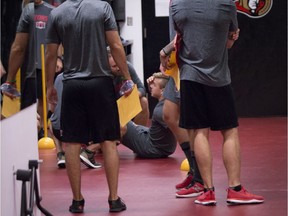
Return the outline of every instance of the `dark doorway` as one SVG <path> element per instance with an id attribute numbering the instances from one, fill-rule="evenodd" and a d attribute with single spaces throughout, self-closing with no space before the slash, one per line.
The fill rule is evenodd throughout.
<path id="1" fill-rule="evenodd" d="M 5 0 L 1 1 L 1 60 L 6 71 L 8 71 L 8 62 L 10 51 L 10 49 L 15 37 L 17 25 L 21 14 L 22 8 L 21 9 L 22 4 L 22 0 L 17 0 L 13 1 L 9 0 Z"/>
<path id="2" fill-rule="evenodd" d="M 143 34 L 143 54 L 144 76 L 144 81 L 146 89 L 148 90 L 148 87 L 146 83 L 146 79 L 154 73 L 159 71 L 159 52 L 161 48 L 166 45 L 169 41 L 169 21 L 168 17 L 155 17 L 155 5 L 154 1 L 142 1 L 142 24 L 143 28 L 142 32 Z M 149 105 L 150 113 L 151 114 L 157 102 L 157 100 L 153 98 L 148 94 Z"/>

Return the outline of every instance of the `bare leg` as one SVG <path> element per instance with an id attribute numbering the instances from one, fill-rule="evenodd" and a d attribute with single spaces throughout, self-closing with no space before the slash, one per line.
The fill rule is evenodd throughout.
<path id="1" fill-rule="evenodd" d="M 224 140 L 223 147 L 223 161 L 227 172 L 228 178 L 228 183 L 230 187 L 240 185 L 240 169 L 241 165 L 240 152 L 240 145 L 238 133 L 238 129 L 237 128 L 233 128 L 231 129 L 222 131 L 223 136 Z"/>
<path id="2" fill-rule="evenodd" d="M 73 199 L 78 201 L 83 199 L 83 197 L 81 193 L 81 172 L 80 161 L 79 157 L 81 145 L 80 143 L 65 143 L 66 149 L 65 147 L 66 152 L 65 157 L 66 155 L 66 168 L 72 191 L 73 195 Z"/>
<path id="3" fill-rule="evenodd" d="M 198 164 L 199 170 L 201 174 L 205 189 L 206 188 L 211 188 L 213 187 L 212 174 L 212 156 L 209 141 L 209 128 L 204 128 L 206 129 L 188 130 L 190 141 L 191 148 L 194 148 L 196 159 Z"/>
<path id="4" fill-rule="evenodd" d="M 135 116 L 134 120 L 133 120 L 135 124 L 140 125 L 147 126 L 147 125 L 149 118 L 149 110 L 148 101 L 146 97 L 142 97 L 140 98 L 140 102 L 142 109 L 142 111 L 136 116 Z"/>
<path id="5" fill-rule="evenodd" d="M 102 143 L 101 144 L 101 148 L 103 153 L 104 159 L 104 164 L 109 191 L 109 195 L 108 200 L 117 200 L 118 198 L 118 193 L 117 195 L 118 187 L 119 165 L 119 158 L 117 149 L 115 141 L 106 141 Z"/>

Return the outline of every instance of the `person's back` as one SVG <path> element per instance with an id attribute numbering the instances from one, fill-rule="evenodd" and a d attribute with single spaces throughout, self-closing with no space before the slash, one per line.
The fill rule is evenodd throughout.
<path id="1" fill-rule="evenodd" d="M 194 149 L 196 158 L 203 181 L 204 191 L 194 202 L 203 205 L 216 205 L 215 191 L 212 176 L 212 157 L 209 136 L 209 130 L 220 131 L 223 139 L 222 150 L 222 157 L 228 178 L 227 203 L 232 204 L 241 204 L 264 203 L 264 197 L 249 193 L 241 184 L 240 177 L 240 145 L 238 129 L 238 118 L 235 106 L 235 101 L 231 84 L 230 73 L 228 66 L 228 48 L 232 47 L 237 37 L 238 28 L 236 7 L 234 1 L 230 0 L 220 0 L 216 1 L 208 0 L 171 0 L 172 17 L 177 31 L 178 63 L 181 75 L 180 80 L 180 91 L 181 95 L 180 102 L 180 118 L 179 125 L 188 131 L 191 145 Z"/>
<path id="2" fill-rule="evenodd" d="M 57 92 L 53 84 L 55 73 L 55 65 L 57 58 L 57 51 L 61 43 L 64 49 L 64 73 L 61 112 L 61 120 L 62 140 L 65 145 L 66 166 L 70 184 L 73 195 L 72 205 L 68 208 L 71 213 L 83 213 L 85 202 L 83 194 L 81 192 L 81 173 L 79 157 L 82 145 L 91 142 L 100 143 L 103 152 L 105 173 L 109 191 L 108 198 L 109 212 L 117 212 L 126 210 L 126 205 L 118 195 L 119 158 L 116 146 L 116 142 L 120 137 L 120 129 L 119 118 L 111 71 L 109 66 L 106 48 L 106 41 L 111 48 L 111 53 L 121 70 L 123 76 L 131 86 L 124 94 L 130 94 L 134 85 L 129 74 L 124 50 L 117 29 L 117 24 L 111 7 L 107 2 L 103 2 L 99 0 L 68 0 L 51 12 L 48 27 L 46 39 L 47 46 L 46 53 L 47 89 L 47 98 L 49 103 L 57 103 Z"/>
<path id="3" fill-rule="evenodd" d="M 192 80 L 210 86 L 221 86 L 229 84 L 231 82 L 229 69 L 228 66 L 228 52 L 226 48 L 227 36 L 229 32 L 231 23 L 232 20 L 234 29 L 238 25 L 235 14 L 235 10 L 231 10 L 236 7 L 233 1 L 227 0 L 221 0 L 217 1 L 205 0 L 189 1 L 173 0 L 171 5 L 172 15 L 176 25 L 178 34 L 180 33 L 182 42 L 180 42 L 180 46 L 178 50 L 178 63 L 181 70 L 181 80 Z M 177 13 L 180 9 L 182 13 Z"/>
<path id="4" fill-rule="evenodd" d="M 55 24 L 60 38 L 56 37 L 52 39 L 56 42 L 62 41 L 65 52 L 64 53 L 64 79 L 103 76 L 111 76 L 107 55 L 98 55 L 98 53 L 106 53 L 106 41 L 104 35 L 106 30 L 114 30 L 118 27 L 112 23 L 113 19 L 103 20 L 109 14 L 113 13 L 107 2 L 105 2 L 98 0 L 94 0 L 72 1 L 68 0 L 52 11 L 52 14 L 58 18 Z M 65 55 L 65 53 L 69 53 L 69 55 Z"/>

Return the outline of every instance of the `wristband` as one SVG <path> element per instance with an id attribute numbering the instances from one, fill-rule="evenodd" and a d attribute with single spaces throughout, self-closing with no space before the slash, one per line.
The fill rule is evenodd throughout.
<path id="1" fill-rule="evenodd" d="M 162 50 L 166 57 L 167 56 L 170 55 L 165 51 L 164 47 Z"/>
<path id="2" fill-rule="evenodd" d="M 6 81 L 6 83 L 11 84 L 15 84 L 16 82 L 16 80 L 9 80 L 11 81 Z"/>

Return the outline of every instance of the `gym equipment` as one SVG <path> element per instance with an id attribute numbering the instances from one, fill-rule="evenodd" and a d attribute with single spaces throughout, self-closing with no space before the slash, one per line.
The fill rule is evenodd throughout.
<path id="1" fill-rule="evenodd" d="M 190 169 L 190 168 L 187 158 L 183 160 L 181 164 L 180 169 L 182 171 L 187 171 L 187 173 Z"/>
<path id="2" fill-rule="evenodd" d="M 41 206 L 40 202 L 42 198 L 40 197 L 39 192 L 38 184 L 37 175 L 36 171 L 38 167 L 38 164 L 42 162 L 43 161 L 33 160 L 29 160 L 28 166 L 30 170 L 17 170 L 14 174 L 16 175 L 16 179 L 22 181 L 21 199 L 21 203 L 20 216 L 33 216 L 34 196 L 35 194 L 36 204 L 36 205 L 41 212 L 46 216 L 54 216 L 44 208 Z M 27 209 L 27 195 L 26 182 L 27 182 L 30 181 L 30 188 L 29 205 Z"/>
<path id="3" fill-rule="evenodd" d="M 44 46 L 45 45 L 41 44 L 41 54 L 42 72 L 42 82 L 43 100 L 43 116 L 44 126 L 43 124 L 44 130 L 44 137 L 39 140 L 38 143 L 38 148 L 41 149 L 53 149 L 55 148 L 55 144 L 53 139 L 52 139 L 47 136 L 47 110 L 46 91 L 46 75 L 45 70 L 44 51 Z"/>

